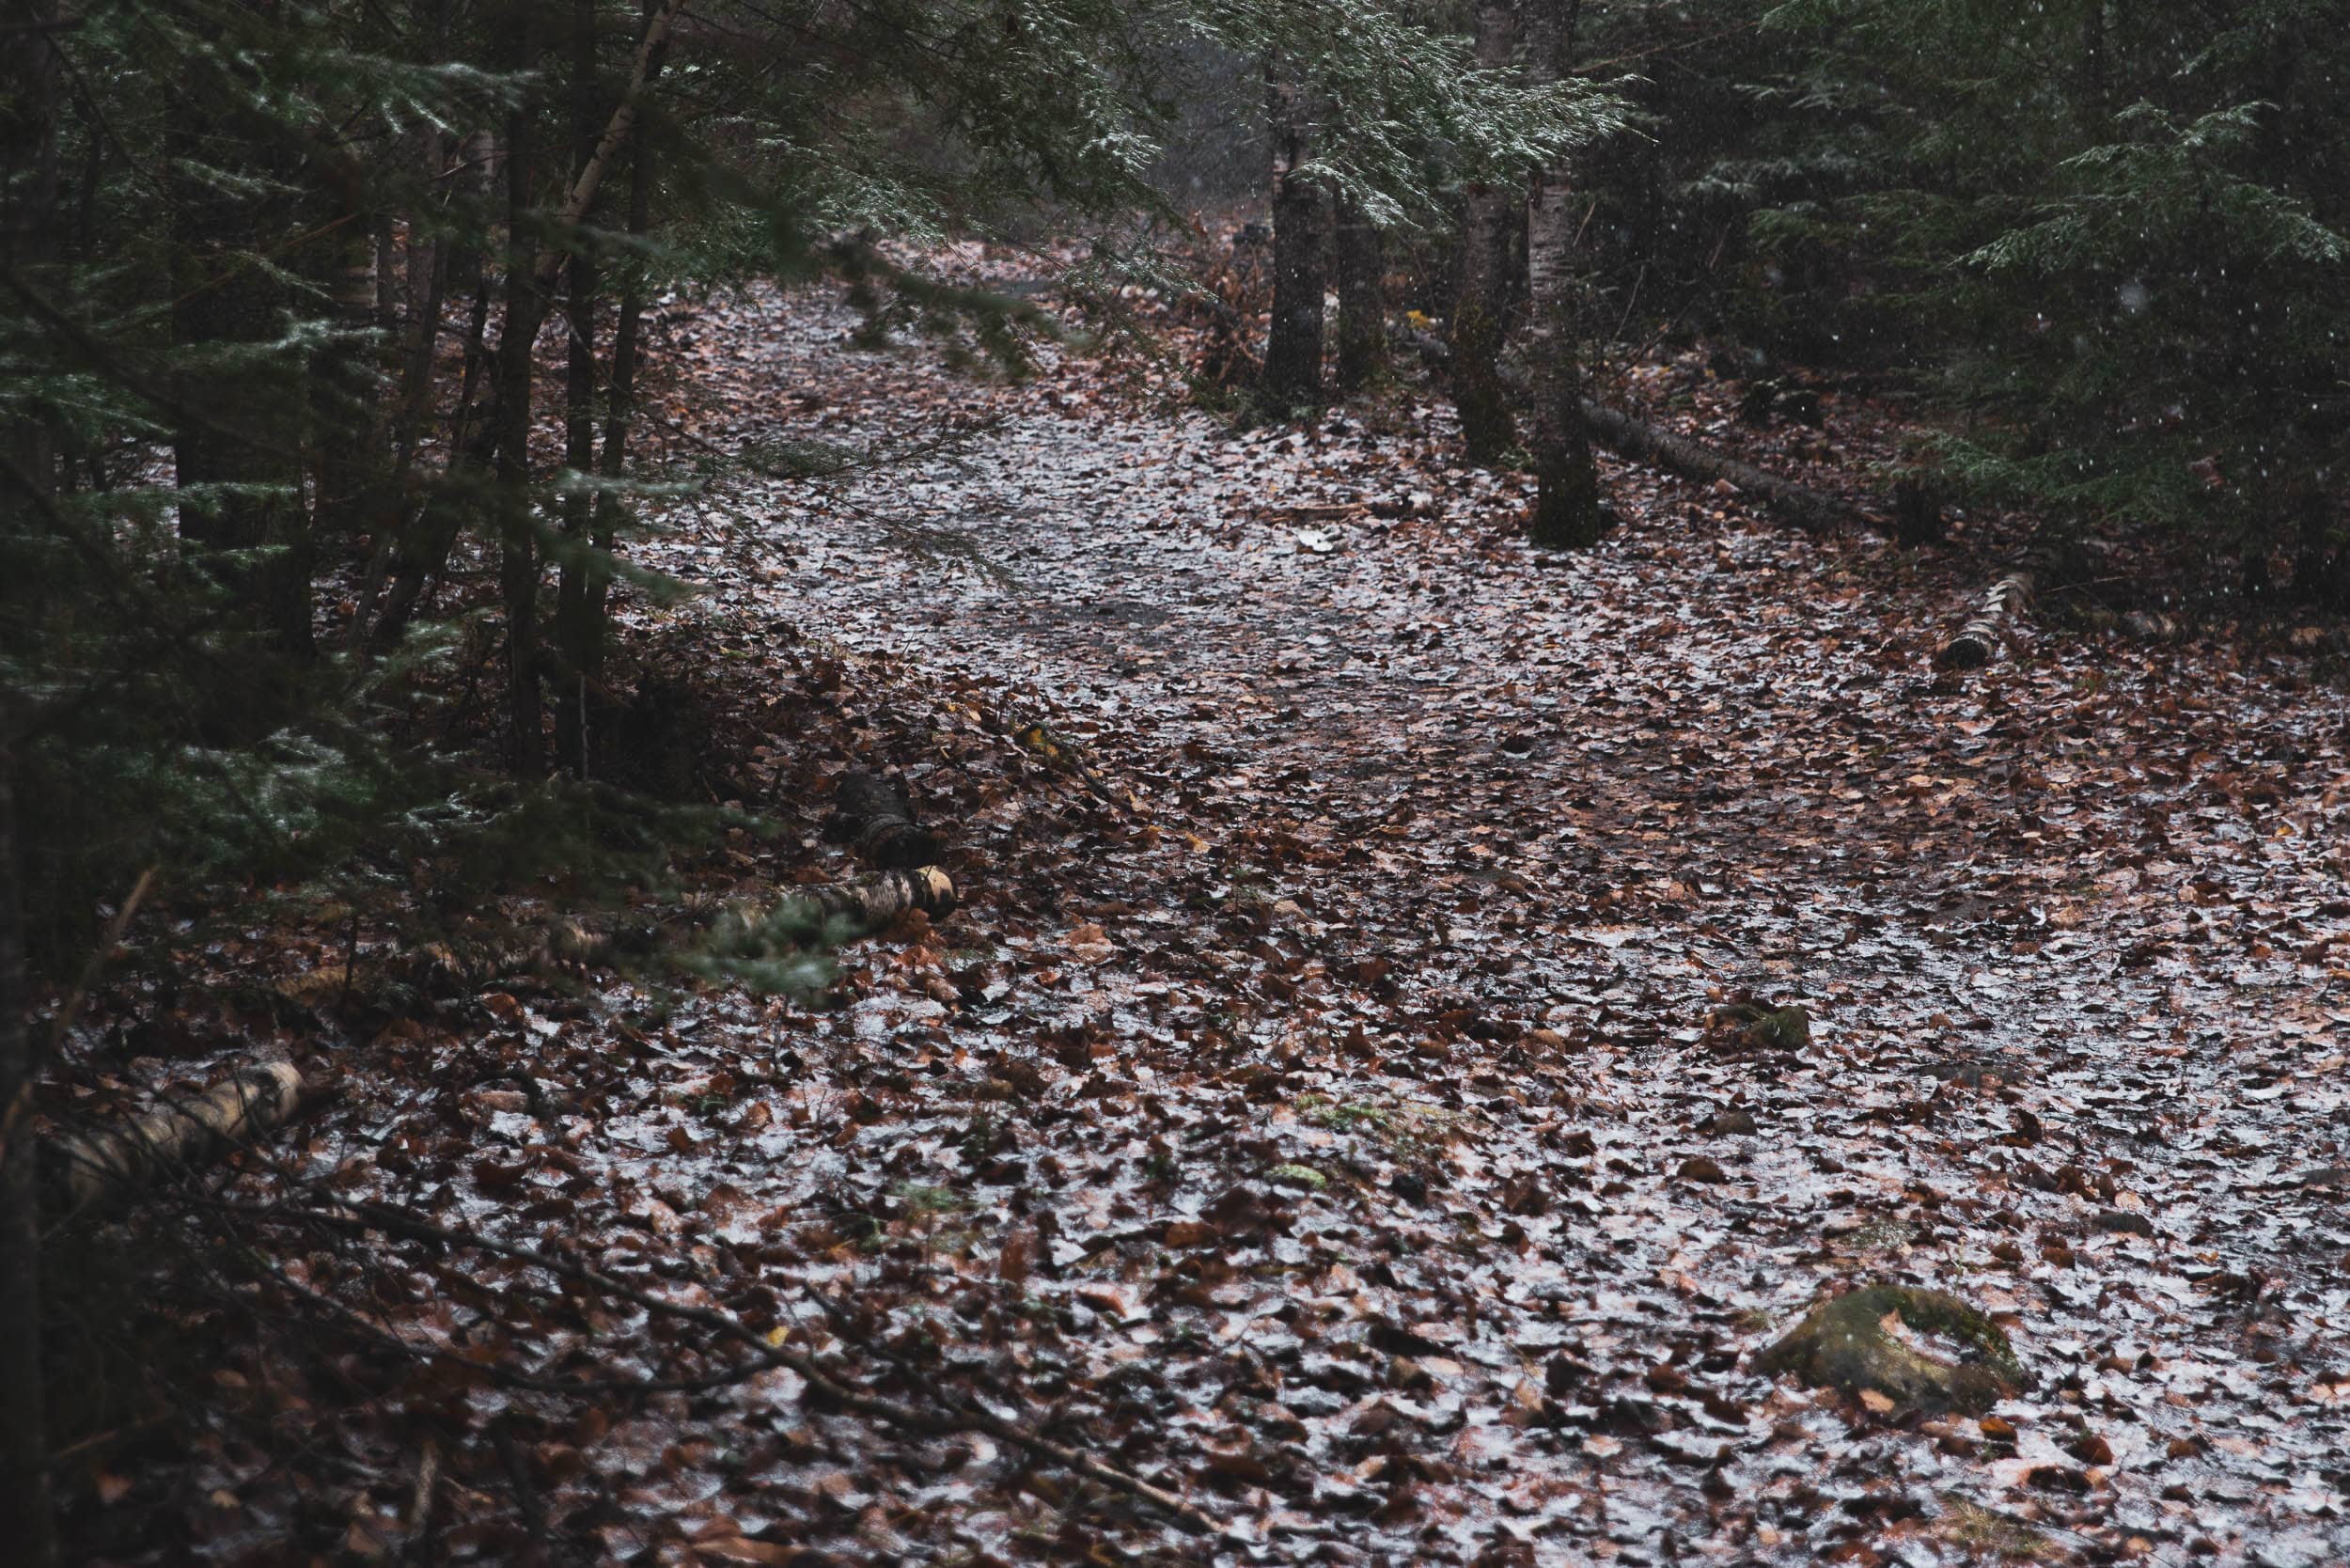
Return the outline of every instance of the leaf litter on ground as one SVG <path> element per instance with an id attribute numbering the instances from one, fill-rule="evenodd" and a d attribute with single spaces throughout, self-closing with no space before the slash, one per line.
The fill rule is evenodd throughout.
<path id="1" fill-rule="evenodd" d="M 948 848 L 960 906 L 849 946 L 822 1000 L 602 982 L 572 996 L 513 985 L 368 1040 L 288 1039 L 337 1062 L 346 1088 L 286 1161 L 354 1202 L 397 1202 L 736 1321 L 877 1399 L 976 1404 L 1187 1500 L 1228 1532 L 1204 1543 L 1152 1507 L 981 1433 L 905 1431 L 830 1402 L 785 1365 L 728 1384 L 728 1348 L 687 1325 L 494 1254 L 317 1232 L 281 1256 L 280 1303 L 321 1301 L 432 1358 L 352 1360 L 365 1402 L 248 1349 L 223 1351 L 258 1419 L 296 1422 L 338 1456 L 321 1487 L 229 1443 L 195 1450 L 172 1486 L 211 1561 L 252 1560 L 297 1522 L 334 1515 L 359 1557 L 400 1549 L 427 1435 L 445 1468 L 442 1551 L 501 1560 L 535 1533 L 578 1556 L 670 1563 L 1072 1560 L 1438 1562 L 2340 1560 L 2350 1539 L 2350 1247 L 2344 698 L 2299 659 L 2259 649 L 2049 635 L 1960 687 L 1934 679 L 1931 651 L 1980 575 L 1971 562 L 1778 529 L 1711 488 L 1610 463 L 1622 528 L 1588 556 L 1549 557 L 1521 542 L 1522 481 L 1463 467 L 1443 404 L 1418 389 L 1303 427 L 1239 428 L 1165 406 L 1166 385 L 1046 343 L 1026 382 L 959 380 L 919 345 L 869 351 L 836 291 L 756 290 L 661 313 L 697 350 L 671 398 L 712 446 L 916 447 L 940 428 L 979 432 L 948 447 L 811 482 L 720 468 L 642 548 L 643 563 L 703 586 L 687 603 L 621 602 L 630 646 L 723 669 L 717 792 L 786 825 L 722 854 L 719 879 L 747 892 L 854 870 L 818 827 L 846 769 L 896 770 Z M 1760 1377 L 1750 1363 L 1825 1294 L 1875 1282 L 1951 1292 L 2000 1325 L 2034 1379 L 1980 1419 Z M 1830 399 L 1826 432 L 1855 449 L 1899 445 L 1881 410 Z M 907 528 L 965 537 L 988 570 L 904 553 Z M 549 1383 L 677 1385 L 562 1396 L 499 1380 L 493 1361 Z M 1728 427 L 1728 393 L 1700 388 L 1685 417 Z M 973 275 L 1026 279 L 1027 262 L 979 252 Z M 228 1193 L 264 1205 L 274 1178 L 257 1168 Z M 201 1070 L 202 1049 L 127 1074 Z"/>

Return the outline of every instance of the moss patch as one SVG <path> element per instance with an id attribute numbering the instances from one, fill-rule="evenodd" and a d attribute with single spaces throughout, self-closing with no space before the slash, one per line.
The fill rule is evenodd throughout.
<path id="1" fill-rule="evenodd" d="M 2006 1392 L 2027 1386 L 2029 1380 L 2003 1331 L 1984 1314 L 1946 1294 L 1879 1283 L 1817 1304 L 1795 1327 L 1754 1360 L 1755 1370 L 1766 1375 L 1791 1374 L 1809 1386 L 1836 1388 L 1852 1395 L 1873 1389 L 1905 1412 L 1982 1414 Z M 1948 1356 L 1915 1342 L 1891 1325 L 1897 1322 L 1914 1335 L 1930 1337 L 1958 1348 Z"/>

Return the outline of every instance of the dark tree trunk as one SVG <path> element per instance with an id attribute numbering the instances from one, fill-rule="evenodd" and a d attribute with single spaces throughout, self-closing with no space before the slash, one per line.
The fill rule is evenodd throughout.
<path id="1" fill-rule="evenodd" d="M 0 731 L 0 1540 L 7 1543 L 9 1560 L 33 1568 L 53 1568 L 56 1561 L 49 1486 L 40 1294 L 40 1234 L 37 1161 L 30 1114 L 36 1070 L 29 1029 L 20 910 L 20 859 L 14 813 L 9 734 Z M 12 723 L 11 715 L 0 713 L 0 725 Z"/>
<path id="2" fill-rule="evenodd" d="M 1318 186 L 1298 175 L 1309 154 L 1312 127 L 1302 87 L 1276 77 L 1269 85 L 1274 148 L 1272 209 L 1275 273 L 1270 331 L 1261 386 L 1261 400 L 1276 412 L 1318 406 L 1324 400 L 1323 355 L 1326 236 L 1325 197 Z"/>
<path id="3" fill-rule="evenodd" d="M 1495 183 L 1474 183 L 1466 194 L 1460 263 L 1460 289 L 1450 318 L 1450 384 L 1469 461 L 1480 465 L 1496 464 L 1517 441 L 1511 401 L 1498 371 L 1499 355 L 1507 335 L 1506 275 L 1509 264 L 1508 223 L 1512 204 L 1509 192 Z M 1495 70 L 1506 64 L 1514 46 L 1517 22 L 1515 6 L 1509 0 L 1480 0 L 1476 10 L 1475 54 L 1480 66 Z"/>
<path id="4" fill-rule="evenodd" d="M 500 523 L 500 585 L 505 614 L 509 766 L 524 777 L 544 773 L 544 740 L 540 682 L 537 600 L 540 576 L 530 493 L 529 441 L 534 346 L 541 318 L 541 296 L 535 277 L 539 252 L 530 227 L 534 158 L 532 104 L 525 99 L 509 116 L 507 144 L 508 243 L 496 394 L 497 507 Z M 535 14 L 525 7 L 517 21 L 516 67 L 525 75 L 537 69 L 538 40 Z"/>
<path id="5" fill-rule="evenodd" d="M 30 1568 L 56 1568 L 49 1482 L 40 1279 L 40 1232 L 36 1152 L 30 1117 L 37 1066 L 28 1027 L 20 891 L 22 863 L 14 812 L 12 751 L 18 719 L 8 693 L 0 690 L 0 1542 L 9 1558 Z M 61 61 L 47 31 L 35 30 L 9 42 L 0 82 L 10 111 L 0 118 L 0 180 L 7 203 L 0 226 L 0 252 L 16 274 L 39 285 L 56 256 Z M 55 491 L 56 442 L 47 421 L 26 416 L 0 424 L 0 511 L 16 512 L 27 503 L 8 494 L 16 485 L 30 485 L 43 498 Z M 18 13 L 37 29 L 56 25 L 61 12 L 56 0 L 34 0 Z"/>
<path id="6" fill-rule="evenodd" d="M 18 11 L 28 31 L 7 45 L 8 64 L 0 76 L 8 108 L 0 115 L 0 251 L 18 276 L 61 300 L 62 292 L 46 274 L 58 258 L 61 174 L 58 121 L 62 99 L 61 60 L 45 29 L 60 24 L 58 0 L 31 0 Z M 45 494 L 55 491 L 57 452 L 56 433 L 47 419 L 28 415 L 9 420 L 0 436 L 17 468 Z"/>
<path id="7" fill-rule="evenodd" d="M 1382 234 L 1364 211 L 1353 201 L 1338 203 L 1334 244 L 1339 306 L 1335 364 L 1336 387 L 1341 395 L 1353 395 L 1385 382 L 1386 371 L 1386 321 L 1385 304 L 1385 253 Z"/>
<path id="8" fill-rule="evenodd" d="M 588 776 L 588 679 L 599 633 L 587 592 L 594 566 L 576 549 L 589 539 L 595 508 L 594 498 L 582 490 L 565 497 L 562 527 L 572 549 L 559 567 L 556 628 L 562 671 L 556 698 L 557 764 L 578 777 Z M 569 259 L 567 301 L 566 467 L 581 478 L 593 472 L 596 453 L 596 317 L 600 295 L 598 269 L 594 254 L 584 248 Z M 603 116 L 596 80 L 595 0 L 574 0 L 572 18 L 572 140 L 579 161 L 592 156 Z"/>
<path id="9" fill-rule="evenodd" d="M 467 249 L 452 254 L 445 265 L 473 291 L 458 400 L 451 420 L 449 454 L 440 493 L 429 494 L 401 528 L 382 615 L 365 634 L 368 645 L 381 650 L 398 643 L 413 619 L 430 578 L 441 570 L 464 525 L 472 499 L 464 494 L 465 477 L 486 468 L 494 456 L 498 424 L 480 408 L 481 384 L 495 382 L 495 366 L 486 343 L 491 309 L 492 282 L 478 252 Z"/>
<path id="10" fill-rule="evenodd" d="M 640 265 L 630 265 L 619 302 L 608 380 L 601 474 L 606 481 L 619 481 L 626 477 L 628 434 L 634 409 L 634 389 L 639 357 L 643 306 L 643 277 Z M 601 675 L 606 634 L 605 612 L 611 576 L 602 561 L 615 547 L 618 531 L 626 516 L 619 497 L 607 491 L 598 497 L 591 540 L 598 556 L 584 586 L 585 619 L 594 635 L 584 650 L 583 675 L 592 681 Z M 649 232 L 654 175 L 653 153 L 639 122 L 630 130 L 630 197 L 627 231 L 634 238 Z M 649 65 L 649 75 L 659 71 L 658 55 Z"/>
<path id="11" fill-rule="evenodd" d="M 1581 353 L 1583 325 L 1578 286 L 1572 270 L 1575 226 L 1568 167 L 1562 163 L 1540 172 L 1529 190 L 1528 218 L 1528 317 L 1526 355 L 1533 384 L 1531 446 L 1539 488 L 1528 531 L 1532 543 L 1548 548 L 1583 548 L 1596 542 L 1607 528 L 1589 432 L 1584 418 Z M 1530 0 L 1528 26 L 1528 76 L 1539 85 L 1557 81 L 1564 72 L 1569 43 L 1568 0 Z"/>

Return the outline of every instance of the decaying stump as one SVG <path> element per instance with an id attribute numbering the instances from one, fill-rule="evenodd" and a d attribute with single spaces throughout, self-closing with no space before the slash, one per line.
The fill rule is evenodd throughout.
<path id="1" fill-rule="evenodd" d="M 855 769 L 842 776 L 838 783 L 837 810 L 826 825 L 827 838 L 850 844 L 872 865 L 890 870 L 908 870 L 931 865 L 940 857 L 940 847 L 932 835 L 917 826 L 903 782 L 899 777 Z"/>
<path id="2" fill-rule="evenodd" d="M 1991 662 L 2004 642 L 2012 622 L 2029 603 L 2034 587 L 2031 573 L 2020 570 L 2001 578 L 1986 594 L 1981 611 L 1935 653 L 1935 667 L 1946 670 L 1978 669 Z"/>
<path id="3" fill-rule="evenodd" d="M 297 1110 L 304 1084 L 300 1072 L 289 1063 L 275 1062 L 240 1071 L 196 1099 L 160 1106 L 124 1124 L 52 1141 L 49 1151 L 70 1206 L 79 1210 L 118 1191 L 143 1185 L 170 1172 L 207 1163 L 227 1150 L 282 1124 Z"/>
<path id="4" fill-rule="evenodd" d="M 1895 539 L 1902 545 L 1915 547 L 1940 542 L 1946 536 L 1945 521 L 1940 500 L 1931 485 L 1915 476 L 1897 478 L 1892 491 Z"/>

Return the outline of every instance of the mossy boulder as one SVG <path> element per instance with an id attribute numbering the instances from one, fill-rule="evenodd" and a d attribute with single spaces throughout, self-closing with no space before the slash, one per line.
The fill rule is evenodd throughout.
<path id="1" fill-rule="evenodd" d="M 1772 1008 L 1757 1002 L 1735 1002 L 1721 1010 L 1716 1017 L 1756 1048 L 1799 1053 L 1810 1044 L 1810 1024 L 1807 1011 L 1799 1005 Z"/>
<path id="2" fill-rule="evenodd" d="M 1754 1370 L 1765 1375 L 1790 1374 L 1808 1386 L 1835 1388 L 1856 1397 L 1869 1389 L 1892 1402 L 1898 1412 L 1983 1414 L 2004 1395 L 2030 1384 L 2005 1334 L 1988 1316 L 1946 1293 L 1879 1283 L 1852 1291 L 1815 1305 L 1795 1327 L 1754 1360 Z"/>

